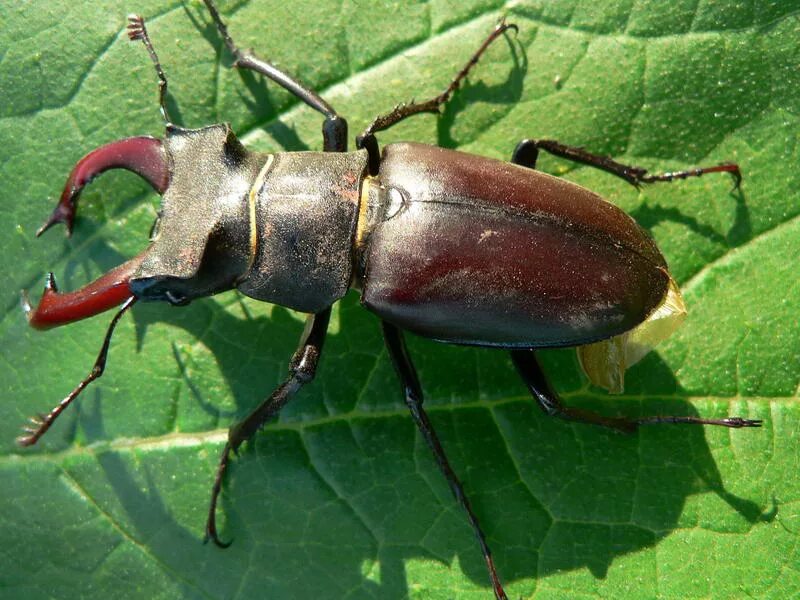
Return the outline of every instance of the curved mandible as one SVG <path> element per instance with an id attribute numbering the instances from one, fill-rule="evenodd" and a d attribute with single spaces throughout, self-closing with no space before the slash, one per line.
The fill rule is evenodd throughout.
<path id="1" fill-rule="evenodd" d="M 146 180 L 159 193 L 163 193 L 169 185 L 170 174 L 167 156 L 161 140 L 148 136 L 138 136 L 115 141 L 102 146 L 90 152 L 78 161 L 67 180 L 59 202 L 48 219 L 36 233 L 37 237 L 57 223 L 65 223 L 67 230 L 67 236 L 71 236 L 76 208 L 79 197 L 84 187 L 100 174 L 110 169 L 121 168 L 134 172 Z"/>
<path id="2" fill-rule="evenodd" d="M 109 271 L 82 288 L 72 292 L 59 293 L 53 273 L 48 273 L 43 294 L 36 308 L 32 308 L 26 292 L 23 292 L 22 303 L 29 324 L 36 329 L 47 329 L 87 318 L 108 310 L 134 297 L 128 284 L 146 255 L 146 251 L 136 257 Z"/>

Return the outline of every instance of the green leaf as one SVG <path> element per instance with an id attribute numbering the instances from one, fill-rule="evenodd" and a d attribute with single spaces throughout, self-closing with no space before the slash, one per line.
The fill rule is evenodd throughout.
<path id="1" fill-rule="evenodd" d="M 582 1 L 376 3 L 251 0 L 222 4 L 232 35 L 316 87 L 349 121 L 352 135 L 398 102 L 438 94 L 503 14 L 519 26 L 519 34 L 494 44 L 440 118 L 421 115 L 380 136 L 381 142 L 410 138 L 504 159 L 524 137 L 553 138 L 658 171 L 736 160 L 745 175 L 741 193 L 731 193 L 729 177 L 715 176 L 636 190 L 605 173 L 542 156 L 541 168 L 592 188 L 628 211 L 655 236 L 685 294 L 691 315 L 680 331 L 628 373 L 626 395 L 612 398 L 585 383 L 571 350 L 543 352 L 548 373 L 568 403 L 609 413 L 731 415 L 765 419 L 761 430 L 655 426 L 630 437 L 548 419 L 538 411 L 503 352 L 446 346 L 410 339 L 432 419 L 484 527 L 510 598 L 798 597 L 799 482 L 800 248 L 800 2 Z M 0 175 L 4 184 L 1 343 L 4 400 L 0 406 L 0 591 L 7 598 L 487 598 L 492 595 L 476 541 L 405 410 L 376 322 L 352 293 L 337 306 L 319 377 L 233 461 L 221 501 L 221 531 L 235 542 L 227 551 L 200 544 L 210 488 L 227 427 L 254 407 L 282 378 L 302 327 L 302 315 L 227 293 L 181 309 L 139 304 L 117 329 L 106 375 L 69 408 L 36 448 L 22 450 L 13 441 L 26 417 L 54 406 L 91 368 L 109 318 L 101 317 L 44 333 L 29 330 L 19 306 L 20 289 L 38 294 L 46 271 L 53 270 L 64 289 L 75 289 L 144 247 L 159 199 L 130 173 L 108 173 L 87 188 L 72 239 L 55 230 L 36 240 L 33 232 L 50 212 L 71 166 L 91 148 L 127 135 L 162 135 L 154 71 L 141 45 L 126 41 L 125 14 L 143 14 L 170 80 L 170 109 L 185 127 L 227 120 L 254 149 L 320 149 L 320 117 L 284 91 L 252 74 L 235 72 L 200 2 L 149 0 L 78 3 L 37 1 L 0 6 Z"/>

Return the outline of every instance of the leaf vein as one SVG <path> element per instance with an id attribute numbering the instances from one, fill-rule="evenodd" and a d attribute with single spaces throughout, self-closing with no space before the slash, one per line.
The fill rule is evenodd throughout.
<path id="1" fill-rule="evenodd" d="M 173 579 L 180 581 L 188 587 L 196 591 L 208 599 L 213 600 L 213 596 L 188 579 L 179 571 L 172 568 L 161 560 L 158 556 L 151 552 L 150 548 L 129 534 L 122 525 L 115 520 L 112 515 L 103 509 L 99 504 L 77 480 L 61 465 L 60 469 L 65 479 L 65 482 L 99 513 L 119 534 L 158 566 L 164 574 Z"/>

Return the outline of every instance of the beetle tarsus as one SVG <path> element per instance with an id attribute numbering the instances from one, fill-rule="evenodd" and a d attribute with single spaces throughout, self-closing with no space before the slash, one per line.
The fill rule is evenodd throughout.
<path id="1" fill-rule="evenodd" d="M 144 24 L 144 18 L 136 14 L 131 14 L 127 16 L 128 23 L 127 28 L 128 36 L 131 41 L 135 41 L 143 39 L 146 35 L 146 32 Z"/>
<path id="2" fill-rule="evenodd" d="M 764 421 L 757 419 L 747 419 L 740 417 L 730 417 L 718 419 L 713 419 L 691 416 L 653 416 L 651 417 L 644 417 L 636 420 L 637 425 L 679 424 L 694 424 L 720 426 L 736 429 L 742 428 L 761 427 Z"/>
<path id="3" fill-rule="evenodd" d="M 223 549 L 228 547 L 232 544 L 232 540 L 224 543 L 218 536 L 216 521 L 216 508 L 224 477 L 229 461 L 231 449 L 232 450 L 230 442 L 226 442 L 220 460 L 212 489 L 212 493 L 209 508 L 203 543 L 206 544 L 210 539 L 218 547 Z"/>
<path id="4" fill-rule="evenodd" d="M 27 434 L 17 438 L 16 442 L 21 446 L 30 446 L 35 444 L 49 429 L 58 417 L 81 393 L 90 383 L 101 376 L 104 371 L 111 339 L 116 326 L 122 316 L 136 301 L 136 297 L 130 297 L 122 306 L 112 319 L 105 335 L 101 349 L 89 374 L 63 399 L 47 414 L 38 413 L 28 419 L 32 426 L 24 426 L 23 431 Z"/>
<path id="5" fill-rule="evenodd" d="M 417 427 L 432 452 L 440 470 L 445 477 L 454 497 L 465 512 L 479 544 L 488 569 L 494 593 L 497 600 L 507 600 L 495 566 L 492 555 L 477 517 L 474 513 L 461 483 L 452 468 L 436 433 L 423 406 L 423 393 L 416 371 L 409 355 L 401 330 L 385 321 L 382 321 L 384 339 L 391 361 L 402 384 L 406 403 Z"/>
<path id="6" fill-rule="evenodd" d="M 643 183 L 670 182 L 679 179 L 684 179 L 692 177 L 700 177 L 705 174 L 712 173 L 729 173 L 735 182 L 732 191 L 739 189 L 742 179 L 741 172 L 737 164 L 731 163 L 724 163 L 710 167 L 703 167 L 673 172 L 668 172 L 660 174 L 646 175 L 647 171 L 643 169 L 633 168 L 642 174 L 638 175 L 637 181 Z"/>
<path id="7" fill-rule="evenodd" d="M 763 425 L 763 420 L 757 419 L 746 419 L 738 417 L 726 419 L 730 422 L 727 426 L 735 428 L 760 427 Z"/>
<path id="8" fill-rule="evenodd" d="M 161 114 L 168 127 L 171 123 L 171 121 L 166 104 L 166 95 L 168 86 L 168 82 L 146 28 L 144 18 L 139 15 L 132 14 L 128 16 L 128 36 L 131 41 L 142 41 L 147 50 L 156 71 L 159 82 L 159 101 Z"/>
<path id="9" fill-rule="evenodd" d="M 233 540 L 225 542 L 220 539 L 217 534 L 215 529 L 213 530 L 207 528 L 203 541 L 204 544 L 207 544 L 209 540 L 213 542 L 218 548 L 225 549 L 231 546 L 233 542 Z M 216 527 L 215 524 L 208 527 Z"/>
<path id="10" fill-rule="evenodd" d="M 568 421 L 592 424 L 610 428 L 623 433 L 633 433 L 641 426 L 667 424 L 684 424 L 721 426 L 733 428 L 761 427 L 762 420 L 747 419 L 739 417 L 730 417 L 719 419 L 712 419 L 695 416 L 649 416 L 637 418 L 615 417 L 607 417 L 591 411 L 587 411 L 564 406 L 544 374 L 533 350 L 511 350 L 512 361 L 518 372 L 543 411 L 549 416 L 554 416 Z"/>

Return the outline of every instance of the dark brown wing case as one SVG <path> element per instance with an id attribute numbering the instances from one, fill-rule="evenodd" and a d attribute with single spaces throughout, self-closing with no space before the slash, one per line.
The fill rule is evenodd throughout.
<path id="1" fill-rule="evenodd" d="M 385 147 L 379 180 L 381 196 L 385 204 L 383 219 L 372 229 L 365 253 L 365 276 L 362 285 L 362 301 L 367 308 L 397 326 L 424 336 L 449 342 L 492 346 L 551 347 L 583 344 L 625 332 L 644 320 L 665 295 L 669 281 L 666 262 L 650 237 L 630 216 L 592 192 L 570 182 L 509 163 L 416 143 L 401 143 Z"/>

